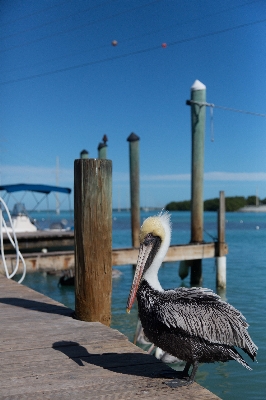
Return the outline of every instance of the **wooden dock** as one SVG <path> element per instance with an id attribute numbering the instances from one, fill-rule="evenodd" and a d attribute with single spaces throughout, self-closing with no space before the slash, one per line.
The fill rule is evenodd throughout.
<path id="1" fill-rule="evenodd" d="M 74 231 L 63 232 L 38 231 L 36 232 L 17 233 L 17 237 L 20 250 L 26 262 L 28 272 L 41 271 L 51 271 L 51 272 L 63 270 L 74 269 L 75 265 L 74 254 Z M 216 257 L 220 255 L 226 255 L 228 252 L 228 247 L 226 243 L 212 242 L 207 243 L 172 245 L 169 249 L 164 262 L 169 262 L 185 260 L 192 260 Z M 112 250 L 112 265 L 115 266 L 132 264 L 136 263 L 138 255 L 138 248 L 122 248 Z M 13 248 L 5 234 L 4 237 L 4 243 L 5 253 L 10 273 L 16 264 L 16 256 Z M 3 270 L 2 263 L 0 259 L 0 271 Z M 20 264 L 19 272 L 22 270 L 22 264 Z"/>
<path id="2" fill-rule="evenodd" d="M 66 251 L 69 250 L 74 250 L 74 231 L 69 231 L 43 230 L 39 230 L 34 232 L 21 232 L 15 233 L 19 244 L 20 250 L 23 253 L 36 252 L 40 252 L 44 249 L 50 252 L 62 250 Z M 14 249 L 8 238 L 5 232 L 3 236 L 3 241 L 6 254 L 14 253 Z"/>
<path id="3" fill-rule="evenodd" d="M 1 372 L 0 377 L 0 399 L 80 399 L 176 399 L 186 400 L 191 399 L 220 399 L 196 383 L 188 387 L 173 389 L 163 383 L 168 379 L 155 377 L 160 373 L 172 370 L 163 363 L 131 343 L 124 335 L 97 322 L 91 323 L 76 320 L 72 318 L 72 310 L 47 297 L 13 281 L 0 276 L 0 316 L 1 320 L 0 331 Z"/>
<path id="4" fill-rule="evenodd" d="M 51 255 L 54 253 L 63 253 L 69 254 L 74 251 L 74 231 L 68 231 L 64 232 L 56 231 L 37 231 L 35 232 L 25 232 L 16 234 L 20 250 L 22 254 L 37 253 L 41 253 L 43 249 L 47 250 L 47 253 Z M 191 243 L 187 244 L 171 245 L 166 257 L 166 261 L 187 260 L 202 258 L 212 258 L 218 256 L 218 250 L 225 256 L 228 252 L 228 248 L 226 243 L 222 243 L 214 242 L 203 242 L 201 243 Z M 121 249 L 113 249 L 112 256 L 113 265 L 123 265 L 133 263 L 135 263 L 138 253 L 138 248 L 123 248 Z M 4 234 L 3 241 L 5 252 L 5 254 L 14 254 L 15 252 L 6 234 Z"/>

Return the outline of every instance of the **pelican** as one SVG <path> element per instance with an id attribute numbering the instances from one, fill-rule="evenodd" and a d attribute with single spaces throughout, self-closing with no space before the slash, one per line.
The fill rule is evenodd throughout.
<path id="1" fill-rule="evenodd" d="M 241 348 L 254 362 L 258 348 L 251 339 L 247 331 L 248 326 L 243 315 L 236 309 L 224 301 L 210 289 L 196 287 L 188 288 L 181 287 L 173 290 L 163 290 L 158 278 L 158 271 L 170 245 L 171 233 L 170 215 L 166 212 L 161 212 L 158 216 L 146 218 L 140 230 L 140 248 L 134 277 L 127 304 L 127 312 L 129 312 L 137 296 L 139 317 L 146 337 L 153 343 L 164 351 L 186 362 L 182 375 L 182 379 L 174 379 L 167 383 L 171 388 L 191 384 L 194 380 L 199 363 L 209 363 L 219 361 L 235 360 L 248 369 L 252 370 L 236 349 L 235 346 Z M 189 376 L 189 370 L 192 365 L 192 370 Z"/>

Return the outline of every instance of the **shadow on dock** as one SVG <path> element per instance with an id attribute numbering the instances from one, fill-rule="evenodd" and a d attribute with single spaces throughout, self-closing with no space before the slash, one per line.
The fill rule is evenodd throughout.
<path id="1" fill-rule="evenodd" d="M 97 366 L 113 372 L 130 375 L 153 378 L 157 378 L 159 370 L 154 369 L 154 365 L 157 361 L 154 356 L 148 354 L 134 353 L 104 353 L 100 354 L 94 353 L 89 353 L 87 349 L 76 342 L 72 341 L 60 341 L 53 343 L 53 349 L 59 351 L 65 355 L 79 366 L 83 367 L 85 363 Z M 158 360 L 158 367 L 160 367 L 160 376 L 163 378 L 175 378 L 179 376 L 178 371 L 173 370 L 167 366 L 162 370 L 160 362 Z"/>
<path id="2" fill-rule="evenodd" d="M 0 298 L 0 303 L 7 304 L 12 306 L 19 307 L 26 309 L 34 310 L 39 312 L 69 316 L 73 316 L 74 311 L 66 307 L 54 304 L 45 303 L 40 301 L 30 300 L 21 298 L 11 297 L 6 297 L 4 298 Z"/>

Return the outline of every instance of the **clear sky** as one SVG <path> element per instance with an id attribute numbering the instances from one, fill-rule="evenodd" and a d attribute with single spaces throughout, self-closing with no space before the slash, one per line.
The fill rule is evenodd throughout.
<path id="1" fill-rule="evenodd" d="M 56 184 L 56 158 L 59 160 L 59 185 L 73 188 L 73 163 L 83 149 L 88 150 L 91 158 L 97 158 L 97 147 L 105 133 L 108 137 L 108 158 L 113 161 L 113 206 L 129 207 L 129 145 L 126 139 L 134 131 L 140 138 L 141 206 L 163 206 L 170 201 L 190 199 L 191 143 L 190 107 L 185 104 L 190 97 L 190 89 L 196 78 L 207 86 L 207 102 L 250 112 L 266 114 L 266 1 L 232 0 L 217 1 L 209 0 L 129 0 L 10 0 L 0 2 L 0 137 L 1 141 L 0 156 L 1 184 L 30 183 Z M 207 107 L 206 117 L 204 198 L 218 197 L 220 189 L 228 196 L 257 194 L 262 198 L 266 198 L 266 118 L 214 108 L 212 134 L 210 112 Z M 110 44 L 114 39 L 118 42 L 117 47 Z"/>

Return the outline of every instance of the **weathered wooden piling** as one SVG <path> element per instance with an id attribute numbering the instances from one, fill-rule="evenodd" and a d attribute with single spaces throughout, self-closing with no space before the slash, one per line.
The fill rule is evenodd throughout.
<path id="1" fill-rule="evenodd" d="M 140 200 L 139 177 L 139 142 L 140 138 L 134 133 L 131 133 L 127 140 L 129 143 L 130 168 L 130 186 L 131 208 L 131 221 L 132 243 L 133 247 L 138 247 L 139 245 L 140 218 Z"/>
<path id="2" fill-rule="evenodd" d="M 199 103 L 206 102 L 206 86 L 199 81 L 197 79 L 191 87 L 191 112 L 192 134 L 192 157 L 191 180 L 192 178 L 191 187 L 191 243 L 201 243 L 203 240 L 203 188 L 204 166 L 204 146 L 206 106 L 198 104 Z M 191 267 L 191 284 L 196 285 L 200 285 L 202 280 L 202 259 L 194 261 Z"/>
<path id="3" fill-rule="evenodd" d="M 83 149 L 80 153 L 80 159 L 88 159 L 89 157 L 89 152 L 88 151 L 84 149 L 84 151 Z"/>
<path id="4" fill-rule="evenodd" d="M 219 207 L 218 214 L 218 255 L 216 258 L 216 284 L 217 288 L 225 289 L 226 285 L 226 258 L 225 253 L 226 255 L 225 248 L 225 199 L 224 192 L 220 191 Z"/>
<path id="5" fill-rule="evenodd" d="M 205 125 L 205 110 L 206 106 L 199 105 L 191 102 L 192 139 L 192 169 L 191 200 L 192 204 L 191 221 L 191 242 L 202 242 L 203 238 L 203 189 L 204 167 L 204 147 Z M 206 101 L 206 87 L 200 82 L 196 80 L 191 88 L 191 101 L 200 103 Z"/>
<path id="6" fill-rule="evenodd" d="M 75 310 L 76 318 L 82 320 L 90 322 L 98 321 L 108 326 L 110 325 L 111 317 L 112 264 L 112 200 L 111 196 L 112 162 L 109 160 L 87 159 L 75 160 L 74 169 L 74 211 L 75 233 Z"/>

